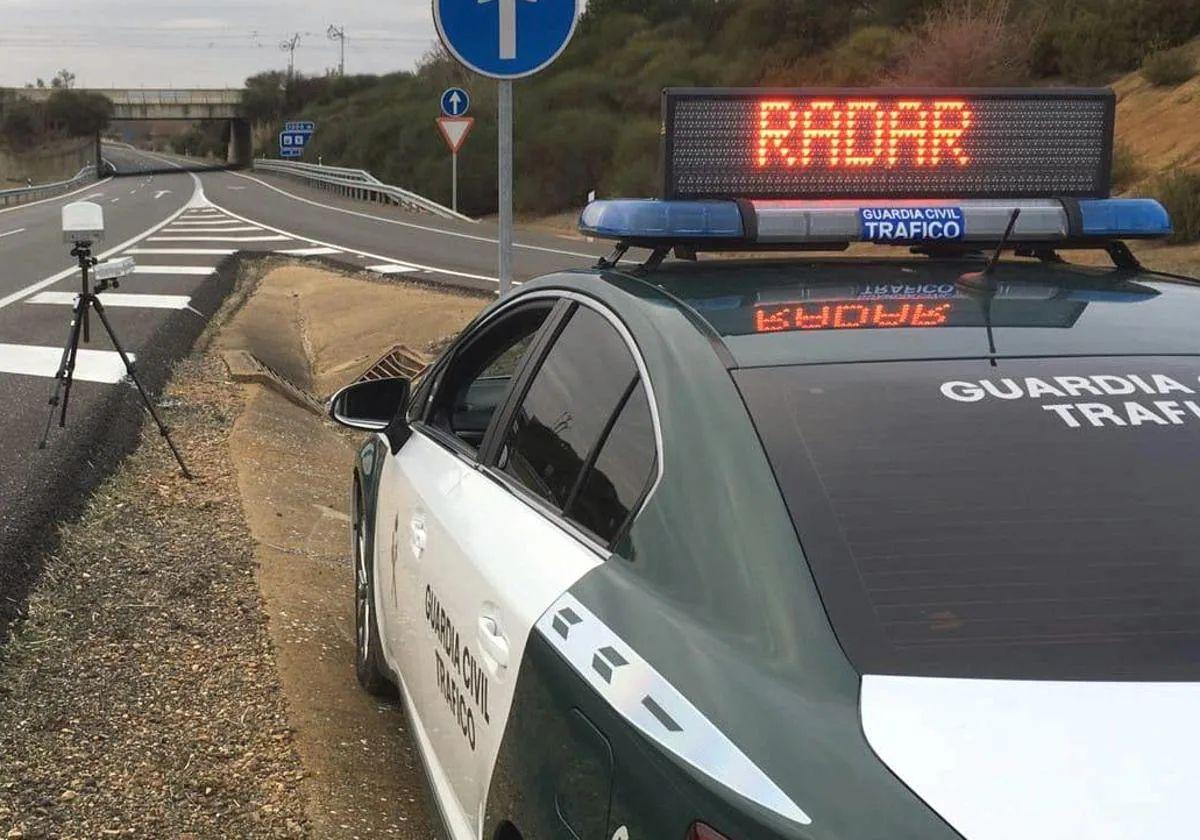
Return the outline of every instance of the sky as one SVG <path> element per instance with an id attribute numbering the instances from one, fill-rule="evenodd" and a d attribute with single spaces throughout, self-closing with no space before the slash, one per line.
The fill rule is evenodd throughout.
<path id="1" fill-rule="evenodd" d="M 21 86 L 40 77 L 48 82 L 63 67 L 75 73 L 77 87 L 241 87 L 247 77 L 263 70 L 287 68 L 288 55 L 279 45 L 299 32 L 301 38 L 295 51 L 295 68 L 307 74 L 321 74 L 338 64 L 338 44 L 326 36 L 330 24 L 344 28 L 346 35 L 346 73 L 379 73 L 411 69 L 436 40 L 429 0 L 143 0 L 0 0 L 0 86 Z"/>

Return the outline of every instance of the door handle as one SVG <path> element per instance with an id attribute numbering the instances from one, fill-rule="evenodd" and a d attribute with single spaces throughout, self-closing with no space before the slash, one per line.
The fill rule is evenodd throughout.
<path id="1" fill-rule="evenodd" d="M 425 550 L 427 543 L 427 537 L 424 518 L 419 515 L 415 515 L 410 522 L 410 543 L 414 556 L 419 559 Z"/>
<path id="2" fill-rule="evenodd" d="M 478 635 L 481 646 L 487 657 L 494 662 L 498 669 L 506 668 L 509 664 L 510 654 L 509 644 L 496 618 L 486 614 L 480 616 L 478 623 Z"/>

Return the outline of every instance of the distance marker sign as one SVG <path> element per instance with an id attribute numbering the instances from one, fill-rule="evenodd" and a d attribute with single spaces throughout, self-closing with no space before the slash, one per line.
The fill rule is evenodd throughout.
<path id="1" fill-rule="evenodd" d="M 495 79 L 515 79 L 534 74 L 548 65 L 563 51 L 573 34 L 578 16 L 578 0 L 433 0 L 435 24 L 442 42 L 458 61 L 478 73 Z"/>

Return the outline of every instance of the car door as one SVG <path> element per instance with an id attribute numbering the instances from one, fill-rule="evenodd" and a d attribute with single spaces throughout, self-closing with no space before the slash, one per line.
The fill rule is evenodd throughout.
<path id="1" fill-rule="evenodd" d="M 575 302 L 561 317 L 552 339 L 536 350 L 504 412 L 496 417 L 488 436 L 486 468 L 460 470 L 428 509 L 429 554 L 437 560 L 420 566 L 419 584 L 425 593 L 426 626 L 416 642 L 426 660 L 426 680 L 418 702 L 457 803 L 469 823 L 471 837 L 479 837 L 488 787 L 505 728 L 526 643 L 534 623 L 566 590 L 608 556 L 607 540 L 582 523 L 616 531 L 625 518 L 597 515 L 593 505 L 572 521 L 569 511 L 615 422 L 642 378 L 629 345 L 613 319 L 590 306 Z M 653 444 L 645 468 L 648 477 L 654 463 Z"/>
<path id="2" fill-rule="evenodd" d="M 443 562 L 451 540 L 444 531 L 445 519 L 439 512 L 457 502 L 464 477 L 477 469 L 479 448 L 493 413 L 503 404 L 513 381 L 555 307 L 556 299 L 543 298 L 507 307 L 470 329 L 433 373 L 433 388 L 418 388 L 417 398 L 428 404 L 411 407 L 413 433 L 399 450 L 385 459 L 381 469 L 376 530 L 376 601 L 385 656 L 400 678 L 400 688 L 413 715 L 417 738 L 428 764 L 434 786 L 442 799 L 450 791 L 436 745 L 447 737 L 447 722 L 439 715 L 430 715 L 427 695 L 437 683 L 438 667 L 444 665 L 445 655 L 433 656 L 424 640 L 435 631 L 430 625 L 427 600 L 428 568 Z M 447 808 L 447 818 L 455 824 L 454 808 Z"/>

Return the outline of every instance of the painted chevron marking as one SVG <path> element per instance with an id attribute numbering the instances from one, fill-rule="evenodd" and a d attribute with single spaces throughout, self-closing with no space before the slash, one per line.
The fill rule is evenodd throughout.
<path id="1" fill-rule="evenodd" d="M 367 266 L 367 270 L 380 274 L 389 275 L 409 273 L 419 270 L 412 266 L 393 263 L 387 263 L 373 266 Z"/>
<path id="2" fill-rule="evenodd" d="M 98 296 L 105 306 L 116 307 L 163 309 L 179 310 L 188 308 L 191 298 L 184 295 L 130 294 L 105 292 Z M 29 299 L 27 303 L 42 304 L 74 305 L 77 294 L 68 292 L 44 291 Z"/>
<path id="3" fill-rule="evenodd" d="M 0 344 L 0 372 L 13 374 L 52 378 L 57 374 L 63 351 L 61 347 L 52 347 L 12 344 Z M 111 351 L 80 349 L 77 356 L 74 376 L 75 380 L 109 384 L 115 384 L 125 378 L 126 371 L 118 353 Z M 129 354 L 132 362 L 135 355 Z"/>
<path id="4" fill-rule="evenodd" d="M 216 268 L 208 266 L 186 266 L 164 265 L 136 265 L 134 274 L 168 275 L 210 276 L 216 272 Z"/>
<path id="5" fill-rule="evenodd" d="M 280 254 L 295 256 L 314 256 L 338 254 L 342 253 L 341 249 L 330 247 L 308 247 L 310 248 L 288 249 L 281 249 L 276 252 Z"/>

